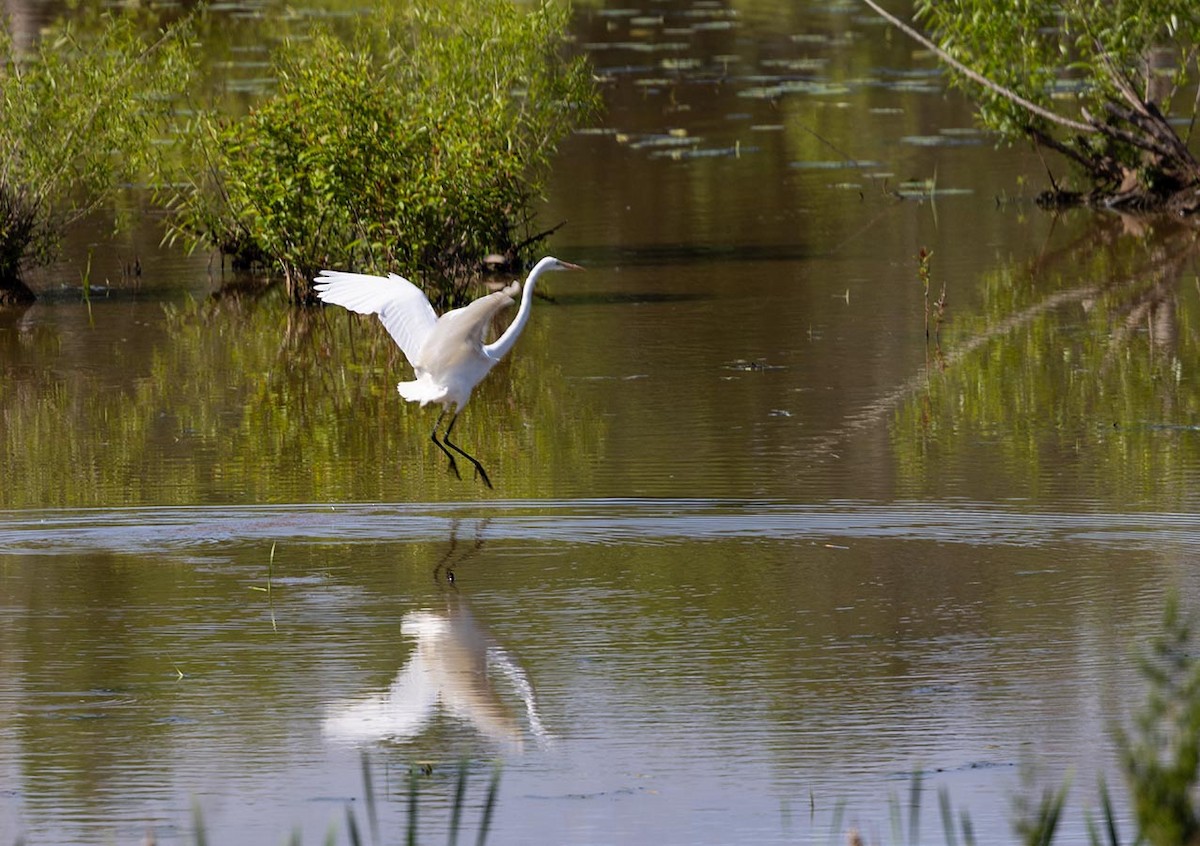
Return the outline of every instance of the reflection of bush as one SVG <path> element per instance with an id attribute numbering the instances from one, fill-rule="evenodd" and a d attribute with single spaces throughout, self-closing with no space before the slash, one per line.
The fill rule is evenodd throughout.
<path id="1" fill-rule="evenodd" d="M 1193 284 L 1180 284 L 1196 249 L 1190 235 L 1180 234 L 1138 241 L 1126 237 L 1111 244 L 1088 242 L 1028 267 L 1007 266 L 984 281 L 984 304 L 977 313 L 953 312 L 942 337 L 949 367 L 931 374 L 924 389 L 911 395 L 895 415 L 892 440 L 901 473 L 917 489 L 945 482 L 953 467 L 988 465 L 1014 489 L 1034 496 L 1046 481 L 1080 492 L 1111 490 L 1114 503 L 1147 502 L 1169 507 L 1188 494 L 1179 469 L 1200 461 L 1200 441 L 1183 435 L 1200 418 L 1200 385 L 1182 377 L 1200 365 L 1200 307 Z"/>
<path id="2" fill-rule="evenodd" d="M 167 310 L 165 340 L 154 353 L 147 376 L 128 389 L 99 391 L 80 372 L 40 368 L 0 380 L 0 406 L 3 410 L 0 507 L 23 507 L 348 500 L 369 501 L 476 497 L 482 489 L 447 476 L 444 464 L 427 439 L 436 414 L 402 402 L 394 386 L 405 376 L 402 355 L 379 325 L 340 315 L 289 309 L 281 296 L 256 299 L 231 297 Z M 552 493 L 556 476 L 585 479 L 600 436 L 598 418 L 555 401 L 567 393 L 558 369 L 539 353 L 537 325 L 523 338 L 521 354 L 481 387 L 455 433 L 494 466 L 498 491 L 505 497 Z M 55 342 L 43 332 L 26 341 L 44 349 Z"/>

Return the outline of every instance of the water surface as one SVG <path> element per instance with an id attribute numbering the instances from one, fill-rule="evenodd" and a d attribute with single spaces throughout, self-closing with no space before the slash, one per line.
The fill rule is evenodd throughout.
<path id="1" fill-rule="evenodd" d="M 835 843 L 856 826 L 873 842 L 893 841 L 893 799 L 907 828 L 913 775 L 919 776 L 921 832 L 938 841 L 937 790 L 970 816 L 980 843 L 1012 843 L 1013 798 L 1073 780 L 1061 843 L 1083 843 L 1100 773 L 1119 785 L 1112 731 L 1142 700 L 1135 654 L 1158 629 L 1169 590 L 1194 606 L 1200 428 L 1198 292 L 1192 233 L 1086 214 L 1051 217 L 1032 206 L 1037 156 L 994 147 L 928 61 L 850 4 L 762 2 L 579 7 L 575 35 L 604 80 L 608 113 L 562 148 L 540 220 L 562 227 L 547 248 L 589 271 L 552 277 L 513 356 L 480 387 L 455 431 L 497 484 L 453 479 L 428 440 L 435 413 L 403 405 L 394 389 L 406 366 L 376 325 L 233 288 L 210 259 L 159 249 L 156 221 L 114 242 L 105 228 L 74 233 L 62 262 L 32 280 L 46 295 L 32 309 L 0 315 L 0 843 L 196 842 L 196 810 L 212 843 L 350 841 L 348 814 L 369 838 L 372 808 L 385 842 L 403 836 L 414 773 L 421 841 L 445 838 L 460 761 L 469 773 L 465 827 L 473 836 L 495 764 L 502 772 L 490 843 Z M 228 65 L 240 96 L 263 88 L 260 52 L 238 47 Z M 255 6 L 230 45 L 253 43 L 270 11 Z M 929 296 L 917 279 L 920 250 L 932 252 Z M 79 279 L 90 254 L 95 277 L 86 302 Z"/>

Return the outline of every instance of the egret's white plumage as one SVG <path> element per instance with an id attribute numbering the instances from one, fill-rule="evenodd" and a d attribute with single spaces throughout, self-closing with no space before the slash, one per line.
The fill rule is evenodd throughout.
<path id="1" fill-rule="evenodd" d="M 397 385 L 402 398 L 425 405 L 434 401 L 443 408 L 430 438 L 449 457 L 451 469 L 458 475 L 455 459 L 446 446 L 470 460 L 489 488 L 492 484 L 480 463 L 448 439 L 458 415 L 468 402 L 475 387 L 510 350 L 528 322 L 535 282 L 546 271 L 582 269 L 577 266 L 548 256 L 537 263 L 522 286 L 517 282 L 438 317 L 423 292 L 409 281 L 393 273 L 387 277 L 323 270 L 315 281 L 316 294 L 323 302 L 338 305 L 361 314 L 377 314 L 413 368 L 416 379 Z M 516 318 L 503 334 L 492 343 L 485 343 L 485 336 L 496 314 L 513 303 L 519 290 L 522 298 Z M 448 412 L 452 416 L 441 441 L 436 437 L 442 420 Z"/>

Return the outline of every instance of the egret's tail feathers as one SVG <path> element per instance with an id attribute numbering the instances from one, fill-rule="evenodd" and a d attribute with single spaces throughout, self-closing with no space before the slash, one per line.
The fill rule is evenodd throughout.
<path id="1" fill-rule="evenodd" d="M 448 391 L 446 387 L 435 383 L 427 379 L 418 379 L 418 380 L 398 383 L 398 391 L 405 400 L 419 402 L 422 407 L 431 402 L 438 402 L 444 399 Z"/>

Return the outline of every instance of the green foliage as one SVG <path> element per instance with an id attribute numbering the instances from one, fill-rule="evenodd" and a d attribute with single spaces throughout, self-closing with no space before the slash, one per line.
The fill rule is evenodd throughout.
<path id="1" fill-rule="evenodd" d="M 522 13 L 508 0 L 416 0 L 396 8 L 382 6 L 357 18 L 347 39 L 320 28 L 308 39 L 288 39 L 272 58 L 279 89 L 243 118 L 228 121 L 201 115 L 187 132 L 189 170 L 205 174 L 174 199 L 173 234 L 220 250 L 245 263 L 258 262 L 284 271 L 293 300 L 308 296 L 309 279 L 322 267 L 434 273 L 446 278 L 475 265 L 489 252 L 517 251 L 556 142 L 595 107 L 595 93 L 586 64 L 560 56 L 568 10 L 549 2 Z M 447 287 L 442 300 L 454 300 L 460 292 Z"/>
<path id="2" fill-rule="evenodd" d="M 981 0 L 917 0 L 917 18 L 930 30 L 934 47 L 950 67 L 952 80 L 974 98 L 981 122 L 1007 140 L 1028 139 L 1063 154 L 1082 169 L 1109 202 L 1136 192 L 1140 203 L 1151 197 L 1163 198 L 1200 184 L 1200 167 L 1167 117 L 1178 92 L 1194 87 L 1195 47 L 1200 39 L 1200 6 L 1185 0 L 1025 0 L 1001 5 Z M 1186 211 L 1199 207 L 1192 197 Z"/>
<path id="3" fill-rule="evenodd" d="M 1200 843 L 1200 817 L 1195 801 L 1195 791 L 1200 771 L 1200 658 L 1193 653 L 1191 625 L 1179 609 L 1178 598 L 1171 596 L 1164 617 L 1164 631 L 1152 642 L 1149 655 L 1142 660 L 1142 671 L 1149 684 L 1147 699 L 1135 719 L 1133 733 L 1120 735 L 1123 765 L 1128 778 L 1137 823 L 1144 840 L 1157 846 Z"/>
<path id="4" fill-rule="evenodd" d="M 1061 59 L 1060 43 L 1065 36 L 1058 26 L 1057 6 L 1036 0 L 1006 4 L 1003 8 L 980 0 L 953 0 L 947 3 L 936 3 L 923 0 L 917 4 L 917 17 L 930 27 L 933 37 L 947 52 L 984 76 L 1040 105 L 1050 106 Z M 990 89 L 972 85 L 965 76 L 952 74 L 951 78 L 975 96 L 982 123 L 1010 139 L 1025 138 L 1030 123 L 1044 128 L 1045 122 Z"/>
<path id="5" fill-rule="evenodd" d="M 156 139 L 161 137 L 177 96 L 185 89 L 194 69 L 186 23 L 164 30 L 153 44 L 146 43 L 132 19 L 105 15 L 89 33 L 67 23 L 48 32 L 28 56 L 19 51 L 6 24 L 0 19 L 0 94 L 3 118 L 0 122 L 0 293 L 32 296 L 20 282 L 21 270 L 51 261 L 65 227 L 103 205 L 125 183 L 137 179 L 153 167 L 159 153 Z"/>

